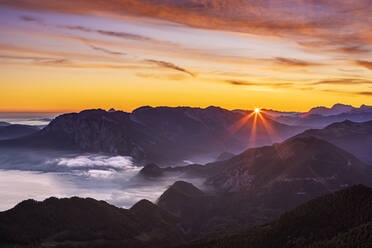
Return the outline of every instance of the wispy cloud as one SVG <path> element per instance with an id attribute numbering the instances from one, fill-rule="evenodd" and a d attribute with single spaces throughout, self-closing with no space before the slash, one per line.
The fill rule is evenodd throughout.
<path id="1" fill-rule="evenodd" d="M 119 38 L 127 39 L 131 40 L 144 41 L 151 41 L 152 39 L 147 37 L 135 34 L 124 32 L 119 32 L 107 30 L 97 29 L 93 29 L 81 26 L 60 26 L 58 27 L 67 29 L 72 30 L 76 30 L 86 32 L 94 32 L 103 35 Z"/>
<path id="2" fill-rule="evenodd" d="M 300 67 L 315 66 L 321 65 L 319 63 L 315 63 L 301 60 L 297 59 L 284 58 L 280 57 L 276 57 L 275 60 L 276 63 L 288 66 Z"/>
<path id="3" fill-rule="evenodd" d="M 126 55 L 126 53 L 122 53 L 122 52 L 115 51 L 108 49 L 100 47 L 90 44 L 88 44 L 92 49 L 103 52 L 108 54 L 115 55 Z"/>
<path id="4" fill-rule="evenodd" d="M 225 80 L 224 82 L 232 85 L 239 86 L 254 86 L 263 87 L 280 88 L 287 88 L 295 85 L 292 83 L 267 83 L 263 82 L 263 83 L 254 82 L 237 80 Z"/>
<path id="5" fill-rule="evenodd" d="M 372 61 L 368 61 L 358 60 L 360 61 L 356 61 L 356 64 L 364 67 L 370 70 L 372 70 Z"/>
<path id="6" fill-rule="evenodd" d="M 194 77 L 197 76 L 193 73 L 181 67 L 169 62 L 156 60 L 148 59 L 149 60 L 144 60 L 150 63 L 152 63 L 164 68 L 167 68 L 178 71 L 183 72 L 190 75 L 190 76 Z"/>
<path id="7" fill-rule="evenodd" d="M 365 91 L 361 92 L 358 92 L 359 95 L 370 96 L 372 96 L 372 91 Z"/>
<path id="8" fill-rule="evenodd" d="M 297 36 L 314 37 L 334 42 L 339 41 L 346 42 L 351 39 L 367 43 L 371 36 L 371 32 L 368 28 L 371 24 L 370 16 L 371 6 L 369 0 L 356 0 L 351 4 L 349 0 L 329 1 L 311 1 L 285 0 L 270 1 L 240 0 L 209 0 L 198 2 L 191 0 L 178 1 L 160 0 L 149 1 L 137 0 L 108 0 L 103 2 L 99 0 L 86 1 L 82 0 L 49 1 L 39 0 L 21 0 L 17 1 L 7 0 L 1 0 L 0 3 L 19 8 L 43 11 L 54 11 L 68 13 L 97 15 L 101 14 L 118 18 L 126 14 L 155 18 L 185 24 L 194 27 L 244 32 L 272 36 Z M 360 32 L 350 33 L 350 27 Z"/>
<path id="9" fill-rule="evenodd" d="M 368 84 L 372 84 L 372 82 L 371 80 L 359 79 L 354 79 L 347 78 L 343 79 L 337 79 L 323 80 L 311 83 L 311 85 L 359 85 Z"/>
<path id="10" fill-rule="evenodd" d="M 42 20 L 39 18 L 31 16 L 25 15 L 24 15 L 20 17 L 21 20 L 27 22 L 31 22 L 42 23 Z"/>

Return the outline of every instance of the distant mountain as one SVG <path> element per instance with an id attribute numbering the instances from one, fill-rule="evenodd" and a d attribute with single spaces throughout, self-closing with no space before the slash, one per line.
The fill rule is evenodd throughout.
<path id="1" fill-rule="evenodd" d="M 178 218 L 146 200 L 142 200 L 128 210 L 115 207 L 104 202 L 89 198 L 85 199 L 75 197 L 63 199 L 50 198 L 42 202 L 31 200 L 23 201 L 12 209 L 0 213 L 0 247 L 7 247 L 90 247 L 164 247 L 184 241 L 183 233 L 177 228 Z"/>
<path id="2" fill-rule="evenodd" d="M 362 185 L 358 185 L 312 200 L 282 215 L 277 219 L 264 225 L 254 227 L 244 231 L 226 234 L 218 236 L 211 236 L 177 247 L 200 248 L 210 248 L 214 247 L 225 248 L 233 247 L 238 248 L 248 247 L 253 248 L 272 248 L 276 247 L 287 248 L 336 248 L 359 247 L 370 247 L 372 243 L 372 190 Z"/>
<path id="3" fill-rule="evenodd" d="M 336 115 L 350 112 L 357 109 L 350 105 L 338 104 L 336 104 L 331 107 L 332 108 L 322 107 L 316 107 L 311 109 L 307 114 L 312 115 L 312 114 L 326 116 Z"/>
<path id="4" fill-rule="evenodd" d="M 372 106 L 363 105 L 359 108 L 356 108 L 349 105 L 336 104 L 331 108 L 321 107 L 317 107 L 312 109 L 308 112 L 304 113 L 290 114 L 284 114 L 272 116 L 274 120 L 284 124 L 291 125 L 306 127 L 311 128 L 323 128 L 335 122 L 341 122 L 347 120 L 358 122 L 363 122 L 372 120 Z"/>
<path id="5" fill-rule="evenodd" d="M 10 124 L 6 125 L 6 124 L 1 125 L 0 123 L 0 140 L 11 139 L 17 138 L 35 133 L 41 129 L 37 128 L 39 127 L 26 125 L 14 124 Z"/>
<path id="6" fill-rule="evenodd" d="M 363 161 L 372 165 L 372 155 L 371 151 L 372 145 L 372 121 L 365 122 L 361 122 L 363 123 L 348 121 L 349 120 L 341 122 L 332 124 L 322 129 L 314 129 L 308 130 L 298 136 L 310 136 L 319 138 L 327 141 L 353 154 Z"/>
<path id="7" fill-rule="evenodd" d="M 270 144 L 274 141 L 279 141 L 299 132 L 301 129 L 278 123 L 266 117 L 250 116 L 237 113 L 216 107 L 209 107 L 205 109 L 184 107 L 171 108 L 167 107 L 142 107 L 130 113 L 119 111 L 87 110 L 79 113 L 65 114 L 57 117 L 47 126 L 43 130 L 25 138 L 1 144 L 7 146 L 13 145 L 17 146 L 38 147 L 79 150 L 93 152 L 103 152 L 112 154 L 129 155 L 139 160 L 163 163 L 178 161 L 182 161 L 186 159 L 210 156 L 214 158 L 223 151 L 234 152 L 241 151 L 250 146 Z"/>

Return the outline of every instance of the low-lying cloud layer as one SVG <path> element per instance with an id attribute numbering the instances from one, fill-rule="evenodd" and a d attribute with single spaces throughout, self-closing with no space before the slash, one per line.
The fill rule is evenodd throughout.
<path id="1" fill-rule="evenodd" d="M 69 197 L 73 196 L 90 197 L 107 201 L 120 207 L 130 207 L 139 200 L 144 199 L 155 201 L 165 190 L 170 185 L 177 180 L 185 180 L 193 182 L 197 185 L 201 185 L 202 180 L 198 179 L 182 178 L 181 175 L 170 175 L 166 178 L 152 181 L 137 177 L 137 173 L 143 167 L 135 165 L 129 157 L 117 156 L 109 156 L 97 154 L 72 154 L 63 152 L 59 152 L 32 150 L 22 150 L 0 149 L 0 200 L 0 211 L 8 209 L 12 207 L 20 201 L 30 198 L 40 200 L 53 196 L 60 197 Z"/>

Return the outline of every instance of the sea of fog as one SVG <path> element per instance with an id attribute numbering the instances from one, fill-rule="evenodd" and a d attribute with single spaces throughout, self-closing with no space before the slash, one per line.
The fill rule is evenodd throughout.
<path id="1" fill-rule="evenodd" d="M 44 126 L 48 124 L 52 119 L 61 114 L 59 113 L 52 113 L 44 112 L 46 113 L 39 112 L 41 113 L 33 112 L 0 112 L 0 122 L 7 122 L 13 124 L 31 125 Z"/>
<path id="2" fill-rule="evenodd" d="M 81 154 L 51 151 L 28 150 L 0 149 L 0 211 L 7 210 L 23 200 L 30 199 L 43 200 L 51 196 L 60 197 L 69 197 L 73 196 L 86 197 L 91 197 L 99 200 L 103 200 L 120 207 L 129 208 L 140 199 L 147 199 L 154 202 L 172 183 L 178 180 L 186 180 L 200 187 L 202 182 L 200 179 L 187 179 L 180 176 L 173 175 L 160 180 L 146 180 L 137 176 L 138 172 L 142 167 L 136 165 L 130 157 L 120 156 L 110 156 L 99 154 Z"/>

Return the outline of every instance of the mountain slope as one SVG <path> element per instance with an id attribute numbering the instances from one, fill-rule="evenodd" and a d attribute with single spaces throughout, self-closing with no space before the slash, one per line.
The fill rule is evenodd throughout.
<path id="1" fill-rule="evenodd" d="M 366 165 L 355 157 L 347 152 L 323 140 L 310 136 L 302 136 L 289 139 L 282 143 L 264 147 L 249 149 L 245 152 L 226 161 L 218 162 L 206 165 L 210 167 L 223 168 L 218 174 L 208 179 L 207 183 L 222 191 L 261 190 L 267 191 L 274 190 L 290 185 L 297 186 L 291 191 L 295 190 L 299 193 L 311 194 L 312 190 L 317 190 L 322 187 L 324 191 L 336 190 L 345 185 L 349 185 L 357 183 L 363 183 L 367 181 L 366 172 Z"/>
<path id="2" fill-rule="evenodd" d="M 46 247 L 124 247 L 143 247 L 164 246 L 178 243 L 183 240 L 183 236 L 177 227 L 178 219 L 155 205 L 147 201 L 142 201 L 138 203 L 129 210 L 117 208 L 102 201 L 98 201 L 90 198 L 84 199 L 75 197 L 67 199 L 50 198 L 42 202 L 37 202 L 33 200 L 24 201 L 8 211 L 0 212 L 0 246 L 11 245 L 30 245 Z"/>
<path id="3" fill-rule="evenodd" d="M 57 117 L 49 125 L 39 132 L 26 138 L 4 142 L 1 142 L 2 146 L 8 146 L 45 147 L 50 148 L 78 150 L 93 152 L 103 152 L 113 154 L 128 155 L 140 160 L 162 163 L 173 161 L 181 161 L 195 157 L 215 157 L 223 151 L 241 151 L 248 146 L 270 144 L 276 140 L 281 140 L 294 134 L 298 133 L 299 129 L 278 123 L 268 118 L 264 121 L 260 118 L 254 118 L 216 107 L 209 107 L 205 109 L 184 107 L 171 108 L 167 107 L 142 107 L 130 113 L 118 111 L 88 110 L 79 113 L 65 114 Z M 254 139 L 251 139 L 253 126 L 255 126 Z M 270 133 L 266 128 L 270 126 Z M 274 137 L 271 133 L 275 133 Z"/>
<path id="4" fill-rule="evenodd" d="M 369 232 L 372 221 L 372 190 L 362 185 L 357 185 L 310 201 L 282 215 L 278 219 L 261 226 L 257 226 L 242 232 L 220 236 L 205 238 L 180 247 L 202 248 L 215 247 L 225 248 L 233 247 L 238 248 L 242 247 L 261 248 L 279 247 L 288 248 L 293 248 L 337 247 L 369 247 L 372 240 L 372 236 Z"/>
<path id="5" fill-rule="evenodd" d="M 372 121 L 364 122 L 361 123 L 357 122 L 347 121 L 343 121 L 345 122 L 335 123 L 330 125 L 325 128 L 321 129 L 314 129 L 308 130 L 298 136 L 310 136 L 319 138 L 327 141 L 353 154 L 359 158 L 367 163 L 372 164 L 372 156 L 371 152 L 372 142 Z"/>
<path id="6" fill-rule="evenodd" d="M 339 190 L 351 185 L 363 183 L 369 185 L 371 176 L 368 167 L 354 156 L 343 150 L 323 140 L 312 137 L 295 137 L 278 144 L 270 146 L 250 149 L 228 160 L 211 163 L 203 166 L 196 165 L 185 167 L 182 172 L 191 175 L 202 175 L 207 178 L 205 183 L 208 188 L 215 190 L 211 193 L 207 192 L 196 196 L 190 196 L 173 189 L 173 186 L 160 197 L 158 204 L 165 209 L 175 214 L 181 218 L 181 224 L 195 236 L 202 234 L 227 231 L 263 223 L 278 216 L 282 213 L 316 197 Z M 167 168 L 162 168 L 163 173 L 171 170 Z"/>

